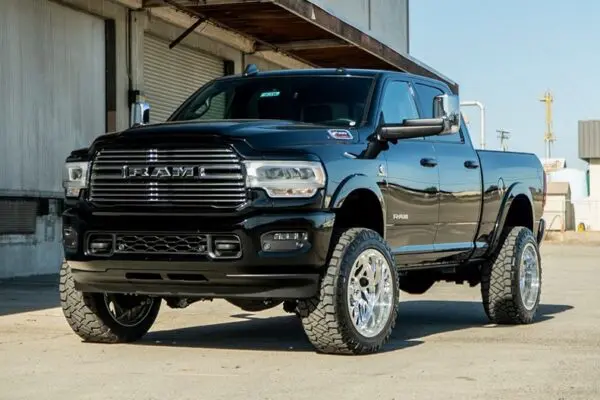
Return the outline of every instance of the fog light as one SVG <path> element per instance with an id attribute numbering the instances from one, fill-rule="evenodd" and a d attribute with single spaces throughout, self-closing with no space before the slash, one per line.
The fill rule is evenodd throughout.
<path id="1" fill-rule="evenodd" d="M 308 236 L 307 232 L 299 231 L 292 232 L 270 232 L 261 236 L 261 246 L 264 252 L 277 252 L 298 250 L 306 247 L 310 244 L 308 240 Z"/>
<path id="2" fill-rule="evenodd" d="M 113 251 L 113 235 L 100 235 L 96 234 L 91 236 L 89 240 L 88 250 L 91 255 L 110 255 Z"/>
<path id="3" fill-rule="evenodd" d="M 217 251 L 228 251 L 237 250 L 239 247 L 240 246 L 236 243 L 222 243 L 218 242 L 215 246 Z"/>
<path id="4" fill-rule="evenodd" d="M 65 226 L 63 229 L 63 244 L 66 250 L 77 251 L 78 247 L 78 233 L 73 227 L 69 226 Z"/>
<path id="5" fill-rule="evenodd" d="M 241 257 L 242 249 L 241 243 L 238 237 L 234 235 L 227 235 L 223 236 L 211 237 L 212 241 L 212 246 L 211 253 L 209 254 L 212 258 L 221 259 L 233 259 Z"/>
<path id="6" fill-rule="evenodd" d="M 104 253 L 110 250 L 111 244 L 107 242 L 101 242 L 95 241 L 97 242 L 92 242 L 90 245 L 90 249 L 92 253 Z"/>

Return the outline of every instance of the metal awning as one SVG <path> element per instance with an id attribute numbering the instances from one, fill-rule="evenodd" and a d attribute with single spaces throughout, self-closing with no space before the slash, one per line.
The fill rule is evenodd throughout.
<path id="1" fill-rule="evenodd" d="M 453 92 L 458 93 L 458 84 L 407 55 L 398 52 L 374 38 L 316 6 L 307 0 L 144 0 L 144 7 L 170 6 L 189 15 L 249 38 L 255 42 L 255 51 L 275 51 L 283 53 L 315 67 L 335 68 L 339 67 L 396 70 L 408 72 L 441 80 L 448 84 Z"/>

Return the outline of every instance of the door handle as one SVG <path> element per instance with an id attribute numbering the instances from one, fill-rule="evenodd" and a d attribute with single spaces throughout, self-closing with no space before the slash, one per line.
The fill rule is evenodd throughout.
<path id="1" fill-rule="evenodd" d="M 477 169 L 479 166 L 478 162 L 473 160 L 468 160 L 464 162 L 464 166 L 469 169 Z"/>
<path id="2" fill-rule="evenodd" d="M 421 166 L 426 167 L 433 167 L 437 166 L 437 160 L 434 158 L 422 158 L 420 161 Z"/>

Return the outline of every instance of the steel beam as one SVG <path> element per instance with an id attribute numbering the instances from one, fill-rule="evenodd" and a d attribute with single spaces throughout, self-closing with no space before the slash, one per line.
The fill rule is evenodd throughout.
<path id="1" fill-rule="evenodd" d="M 256 51 L 268 51 L 274 48 L 281 50 L 290 51 L 299 50 L 322 49 L 344 47 L 352 47 L 352 44 L 342 40 L 316 40 L 298 41 L 283 43 L 274 43 L 268 46 L 258 45 L 256 47 Z"/>

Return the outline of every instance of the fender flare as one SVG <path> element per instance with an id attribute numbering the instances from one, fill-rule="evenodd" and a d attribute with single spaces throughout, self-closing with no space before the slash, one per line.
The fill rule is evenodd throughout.
<path id="1" fill-rule="evenodd" d="M 386 207 L 383 194 L 380 188 L 373 179 L 361 174 L 356 174 L 354 175 L 350 175 L 341 182 L 333 193 L 329 202 L 328 203 L 328 207 L 334 210 L 341 208 L 350 194 L 357 190 L 367 190 L 374 194 L 378 198 L 382 213 L 382 224 L 384 232 L 384 238 L 386 231 Z"/>
<path id="2" fill-rule="evenodd" d="M 510 186 L 504 195 L 496 221 L 493 234 L 490 243 L 490 251 L 494 251 L 498 245 L 508 217 L 510 209 L 515 199 L 519 196 L 525 196 L 528 200 L 531 210 L 531 214 L 535 219 L 535 214 L 532 195 L 528 187 L 522 183 L 518 182 Z M 535 221 L 532 219 L 532 226 L 535 226 Z"/>

